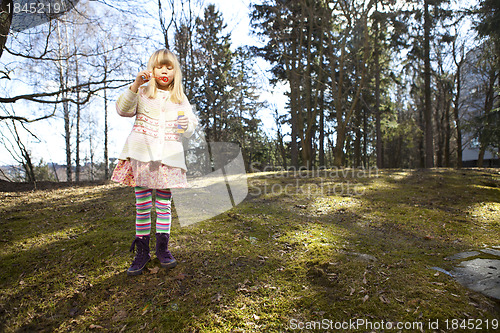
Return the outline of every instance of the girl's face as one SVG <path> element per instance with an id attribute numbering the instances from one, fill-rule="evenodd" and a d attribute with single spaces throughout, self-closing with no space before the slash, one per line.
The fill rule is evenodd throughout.
<path id="1" fill-rule="evenodd" d="M 174 74 L 175 70 L 173 65 L 162 64 L 158 64 L 153 70 L 153 77 L 155 77 L 158 89 L 165 90 L 167 90 L 172 82 L 173 82 Z"/>

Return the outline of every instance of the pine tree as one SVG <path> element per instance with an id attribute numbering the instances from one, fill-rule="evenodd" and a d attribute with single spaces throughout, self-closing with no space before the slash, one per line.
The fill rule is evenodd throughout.
<path id="1" fill-rule="evenodd" d="M 228 115 L 227 111 L 228 103 L 231 94 L 229 90 L 230 85 L 229 76 L 232 62 L 232 54 L 230 48 L 230 36 L 225 32 L 226 26 L 223 20 L 222 14 L 216 9 L 214 5 L 209 5 L 204 12 L 204 17 L 196 19 L 197 31 L 197 43 L 199 47 L 196 54 L 198 65 L 194 75 L 196 79 L 195 88 L 196 90 L 195 97 L 200 114 L 200 121 L 202 126 L 205 126 L 208 141 L 221 141 L 222 134 Z"/>

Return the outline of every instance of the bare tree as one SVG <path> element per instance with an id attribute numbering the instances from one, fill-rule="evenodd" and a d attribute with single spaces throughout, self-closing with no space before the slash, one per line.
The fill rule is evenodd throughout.
<path id="1" fill-rule="evenodd" d="M 334 97 L 337 125 L 337 136 L 335 148 L 335 158 L 334 163 L 337 167 L 343 165 L 344 151 L 347 129 L 357 105 L 360 99 L 360 95 L 365 83 L 366 75 L 366 64 L 371 52 L 369 46 L 368 29 L 367 24 L 369 12 L 373 9 L 375 1 L 340 1 L 337 13 L 332 13 L 332 17 L 341 21 L 334 25 L 341 25 L 340 36 L 336 36 L 333 29 L 330 34 L 330 38 L 332 47 L 336 47 L 337 52 L 328 52 L 330 58 L 331 74 L 331 89 L 335 97 Z M 362 35 L 360 47 L 360 57 L 349 53 L 349 48 L 348 43 L 354 42 L 349 38 L 360 34 Z M 350 65 L 354 69 L 356 74 L 354 80 L 349 83 L 346 69 L 349 67 L 347 63 L 353 60 L 356 62 Z"/>
<path id="2" fill-rule="evenodd" d="M 12 89 L 0 92 L 0 103 L 6 105 L 18 102 L 30 103 L 32 105 L 55 105 L 54 110 L 44 115 L 27 116 L 12 113 L 0 115 L 0 121 L 13 120 L 26 123 L 53 117 L 61 107 L 65 124 L 67 179 L 71 181 L 72 175 L 71 165 L 73 152 L 72 141 L 76 140 L 76 177 L 79 178 L 81 127 L 80 119 L 83 105 L 88 104 L 102 90 L 108 90 L 122 87 L 130 82 L 123 73 L 114 72 L 110 69 L 117 68 L 133 55 L 124 60 L 123 55 L 124 44 L 129 48 L 137 43 L 137 36 L 131 33 L 125 34 L 123 30 L 114 29 L 122 38 L 111 36 L 109 27 L 103 27 L 103 21 L 115 27 L 112 15 L 107 14 L 108 20 L 103 20 L 92 11 L 88 3 L 84 1 L 82 7 L 45 25 L 36 27 L 12 36 L 2 48 L 10 59 L 0 64 L 5 86 L 9 86 L 13 71 L 18 81 L 33 92 L 19 94 L 13 83 Z M 101 57 L 109 60 L 108 69 L 103 71 L 95 65 Z M 97 40 L 108 41 L 108 47 L 102 47 L 92 43 Z M 76 105 L 76 124 L 73 123 L 72 105 Z M 72 132 L 76 125 L 76 138 Z M 106 119 L 105 134 L 108 131 Z M 27 75 L 22 71 L 25 66 Z M 35 110 L 44 109 L 30 107 Z"/>
<path id="3" fill-rule="evenodd" d="M 36 179 L 30 150 L 23 141 L 19 130 L 19 126 L 23 128 L 26 133 L 31 137 L 37 140 L 39 139 L 26 127 L 24 122 L 12 119 L 10 119 L 8 124 L 4 123 L 2 125 L 3 130 L 0 133 L 0 142 L 19 165 L 21 165 L 24 171 L 25 180 L 29 182 L 36 182 Z M 10 113 L 4 106 L 2 110 L 6 113 Z"/>
<path id="4" fill-rule="evenodd" d="M 456 38 L 452 44 L 453 60 L 455 64 L 456 68 L 454 79 L 455 83 L 455 94 L 453 104 L 453 113 L 455 125 L 456 133 L 457 157 L 457 167 L 460 168 L 462 167 L 462 155 L 463 151 L 462 134 L 462 124 L 460 115 L 461 103 L 462 77 L 462 70 L 465 60 L 465 48 L 463 44 L 457 47 L 457 43 Z"/>

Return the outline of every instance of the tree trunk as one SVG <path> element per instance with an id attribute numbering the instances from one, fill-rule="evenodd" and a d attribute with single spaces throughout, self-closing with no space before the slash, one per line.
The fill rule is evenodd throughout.
<path id="1" fill-rule="evenodd" d="M 345 141 L 345 132 L 346 132 L 343 126 L 341 125 L 342 126 L 337 126 L 337 131 L 336 144 L 334 152 L 334 164 L 336 167 L 340 167 L 343 165 L 344 151 L 343 152 Z"/>
<path id="2" fill-rule="evenodd" d="M 96 180 L 95 179 L 94 160 L 93 140 L 93 136 L 92 132 L 89 132 L 89 152 L 90 158 L 89 175 L 89 179 L 92 181 Z"/>
<path id="3" fill-rule="evenodd" d="M 431 77 L 430 54 L 430 41 L 431 19 L 429 13 L 429 0 L 425 0 L 424 3 L 424 84 L 425 110 L 424 108 L 425 131 L 425 168 L 432 168 L 434 165 L 433 138 L 431 94 Z"/>
<path id="4" fill-rule="evenodd" d="M 305 166 L 307 162 L 308 149 L 304 131 L 304 119 L 303 115 L 304 105 L 302 104 L 303 90 L 301 88 L 302 82 L 302 78 L 299 71 L 302 69 L 302 51 L 304 44 L 304 32 L 305 4 L 301 4 L 301 14 L 293 19 L 299 23 L 296 30 L 299 34 L 295 39 L 292 34 L 292 52 L 293 50 L 292 62 L 295 75 L 294 79 L 296 91 L 296 99 L 293 101 L 295 105 L 295 109 L 294 113 L 296 117 L 296 138 L 301 139 L 302 157 L 302 162 Z M 297 161 L 296 168 L 299 164 L 298 158 L 299 154 L 298 148 L 297 146 Z M 311 92 L 306 90 L 305 95 L 309 94 Z M 309 79 L 304 77 L 306 83 Z M 306 107 L 306 114 L 307 112 L 307 104 Z M 304 154 L 306 155 L 304 159 Z"/>
<path id="5" fill-rule="evenodd" d="M 445 110 L 444 108 L 445 116 L 445 139 L 444 166 L 448 168 L 450 167 L 450 143 L 451 137 L 450 116 L 451 100 L 449 96 L 448 95 L 448 90 L 446 90 L 444 95 L 445 101 Z"/>
<path id="6" fill-rule="evenodd" d="M 280 128 L 278 126 L 278 134 L 277 132 L 278 138 L 278 142 L 280 155 L 282 159 L 282 166 L 284 170 L 287 170 L 288 166 L 287 165 L 287 157 L 286 150 L 284 144 L 283 139 Z"/>
<path id="7" fill-rule="evenodd" d="M 71 145 L 70 138 L 71 140 L 70 121 L 70 116 L 69 103 L 64 101 L 63 105 L 64 123 L 65 132 L 64 137 L 65 137 L 66 161 L 66 181 L 71 182 L 72 180 L 72 171 L 71 164 L 72 166 L 71 155 Z M 66 97 L 66 94 L 64 94 L 64 97 Z"/>
<path id="8" fill-rule="evenodd" d="M 354 120 L 354 134 L 355 136 L 353 146 L 354 144 L 354 154 L 353 163 L 354 161 L 353 167 L 360 167 L 361 165 L 361 116 L 362 110 L 361 103 L 358 103 L 358 105 L 356 108 L 356 112 Z"/>
<path id="9" fill-rule="evenodd" d="M 61 104 L 63 104 L 64 132 L 65 143 L 66 161 L 66 182 L 72 182 L 72 171 L 71 164 L 72 166 L 71 155 L 71 139 L 70 116 L 69 101 L 65 101 Z M 59 47 L 58 51 L 59 59 L 64 59 L 64 56 L 66 56 L 66 60 L 64 62 L 61 60 L 58 61 L 59 71 L 60 89 L 65 90 L 68 86 L 68 67 L 69 65 L 67 57 L 68 53 L 63 54 L 62 46 L 67 46 L 68 38 L 66 28 L 66 37 L 64 38 L 61 33 L 60 29 L 61 23 L 57 20 L 57 34 L 59 42 Z M 68 92 L 64 91 L 62 95 L 63 100 L 67 98 Z"/>
<path id="10" fill-rule="evenodd" d="M 435 125 L 437 130 L 435 143 L 436 147 L 436 167 L 442 167 L 443 156 L 444 148 L 443 131 L 442 122 L 440 118 L 440 112 L 443 108 L 443 87 L 442 82 L 439 82 L 438 90 L 437 94 L 436 109 L 434 113 L 434 119 Z"/>
<path id="11" fill-rule="evenodd" d="M 380 51 L 378 39 L 379 34 L 380 24 L 377 19 L 376 26 L 376 32 L 377 40 L 375 40 L 374 60 L 375 62 L 375 118 L 376 150 L 376 164 L 379 169 L 384 168 L 383 161 L 383 150 L 381 128 L 380 100 Z"/>
<path id="12" fill-rule="evenodd" d="M 484 161 L 484 157 L 486 150 L 486 145 L 482 144 L 481 143 L 479 154 L 478 152 L 478 156 L 477 167 L 483 167 Z"/>
<path id="13" fill-rule="evenodd" d="M 109 166 L 108 143 L 108 105 L 107 92 L 107 88 L 105 88 L 103 94 L 104 92 L 104 179 L 107 180 L 110 178 L 109 175 Z M 104 76 L 104 81 L 108 80 L 107 79 L 107 59 L 105 56 L 104 61 L 105 61 Z"/>
<path id="14" fill-rule="evenodd" d="M 313 62 L 312 46 L 313 40 L 314 22 L 315 22 L 314 16 L 315 14 L 312 7 L 304 2 L 301 8 L 304 8 L 303 13 L 307 18 L 309 24 L 307 30 L 308 32 L 306 36 L 307 40 L 306 57 L 306 64 L 304 80 L 305 80 L 305 106 L 307 113 L 306 120 L 307 118 L 307 126 L 303 135 L 303 164 L 308 168 L 312 168 L 314 159 L 314 145 L 316 118 L 318 110 L 317 108 L 318 100 L 318 90 L 321 79 L 321 71 L 320 76 L 317 80 L 316 89 L 314 89 L 314 103 L 313 100 L 312 68 Z M 322 43 L 320 43 L 319 57 L 322 58 Z M 307 13 L 304 12 L 307 8 Z"/>
<path id="15" fill-rule="evenodd" d="M 369 110 L 366 106 L 363 110 L 363 166 L 365 168 L 369 168 L 368 161 L 368 116 L 367 114 Z M 383 155 L 383 150 L 382 153 L 382 157 Z"/>
<path id="16" fill-rule="evenodd" d="M 462 136 L 460 120 L 459 113 L 459 102 L 460 94 L 461 93 L 457 92 L 456 101 L 454 107 L 454 119 L 456 128 L 456 132 L 457 138 L 456 137 L 457 151 L 457 168 L 462 168 L 462 154 L 463 150 L 462 143 Z M 459 83 L 457 87 L 460 87 Z M 458 92 L 460 88 L 457 88 Z"/>
<path id="17" fill-rule="evenodd" d="M 325 114 L 324 107 L 324 90 L 322 87 L 321 92 L 321 94 L 319 104 L 320 119 L 319 130 L 319 161 L 320 167 L 324 167 L 325 165 L 325 150 L 324 152 L 325 137 L 324 133 L 325 129 L 325 117 L 324 112 Z"/>
<path id="18" fill-rule="evenodd" d="M 418 124 L 421 131 L 422 135 L 419 136 L 418 141 L 419 168 L 425 168 L 425 145 L 424 147 L 425 129 L 424 118 L 423 114 L 424 112 L 421 106 L 418 109 Z"/>
<path id="19" fill-rule="evenodd" d="M 80 161 L 80 131 L 81 109 L 81 105 L 77 103 L 76 108 L 77 106 L 76 123 L 76 145 L 75 174 L 75 178 L 76 182 L 80 182 L 80 174 L 81 170 Z M 75 57 L 75 65 L 76 83 L 77 87 L 79 84 L 79 76 L 78 59 L 79 58 Z M 80 89 L 78 88 L 76 92 L 77 94 L 77 101 L 81 100 L 80 99 Z"/>
<path id="20" fill-rule="evenodd" d="M 453 113 L 456 128 L 456 132 L 457 138 L 456 137 L 457 151 L 457 168 L 462 168 L 462 137 L 460 120 L 459 113 L 460 107 L 461 85 L 461 70 L 464 62 L 464 58 L 463 54 L 460 61 L 456 61 L 456 45 L 453 41 L 453 55 L 456 68 L 455 83 L 456 81 L 456 96 L 455 94 Z"/>
<path id="21" fill-rule="evenodd" d="M 299 160 L 298 159 L 298 141 L 297 143 L 298 135 L 298 114 L 299 110 L 297 108 L 297 100 L 299 99 L 298 88 L 297 76 L 295 64 L 296 51 L 292 44 L 292 59 L 289 60 L 289 68 L 290 86 L 291 92 L 290 96 L 291 98 L 290 102 L 291 122 L 291 166 L 298 169 Z"/>

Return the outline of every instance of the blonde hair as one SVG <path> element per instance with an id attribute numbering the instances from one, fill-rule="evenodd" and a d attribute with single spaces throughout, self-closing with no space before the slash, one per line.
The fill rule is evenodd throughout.
<path id="1" fill-rule="evenodd" d="M 184 101 L 187 97 L 185 96 L 182 84 L 182 74 L 179 61 L 175 55 L 170 51 L 166 49 L 161 49 L 154 52 L 148 61 L 147 70 L 152 72 L 155 67 L 159 65 L 163 65 L 172 66 L 174 69 L 174 77 L 168 88 L 170 92 L 170 100 L 174 103 L 180 103 Z M 150 98 L 156 98 L 158 87 L 155 79 L 151 79 L 145 89 L 145 95 Z"/>

